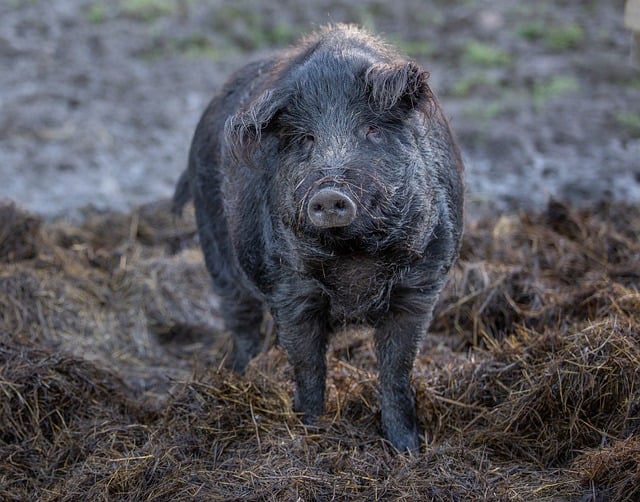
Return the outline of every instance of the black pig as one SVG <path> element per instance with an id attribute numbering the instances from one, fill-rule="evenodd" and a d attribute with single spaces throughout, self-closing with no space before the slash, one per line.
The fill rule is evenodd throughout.
<path id="1" fill-rule="evenodd" d="M 269 309 L 276 323 L 278 337 L 294 369 L 296 388 L 294 406 L 307 424 L 323 412 L 326 371 L 325 353 L 329 334 L 351 323 L 373 326 L 380 374 L 383 435 L 399 450 L 417 450 L 419 443 L 414 398 L 409 379 L 417 348 L 430 323 L 432 311 L 448 271 L 457 256 L 462 228 L 462 162 L 450 129 L 428 85 L 428 73 L 414 63 L 403 59 L 384 43 L 353 26 L 328 26 L 294 47 L 244 67 L 235 74 L 209 104 L 198 125 L 191 146 L 188 168 L 178 181 L 173 206 L 177 212 L 193 197 L 200 240 L 215 291 L 220 296 L 224 320 L 234 339 L 233 367 L 241 373 L 261 346 L 260 329 L 264 309 Z"/>

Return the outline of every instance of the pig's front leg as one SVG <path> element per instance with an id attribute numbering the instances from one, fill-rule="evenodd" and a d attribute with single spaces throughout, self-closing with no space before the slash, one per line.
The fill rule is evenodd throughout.
<path id="1" fill-rule="evenodd" d="M 326 381 L 326 354 L 327 332 L 317 323 L 307 321 L 293 325 L 280 322 L 278 325 L 280 342 L 286 351 L 290 363 L 293 367 L 295 380 L 294 411 L 301 413 L 303 423 L 310 424 L 314 422 L 317 416 L 323 413 Z"/>
<path id="2" fill-rule="evenodd" d="M 419 447 L 419 443 L 414 394 L 410 381 L 411 373 L 419 342 L 428 326 L 428 319 L 418 319 L 414 316 L 407 314 L 398 314 L 389 316 L 384 323 L 377 327 L 375 333 L 375 339 L 379 368 L 379 380 L 381 396 L 381 418 L 383 433 L 398 451 L 416 451 Z"/>
<path id="3" fill-rule="evenodd" d="M 279 342 L 286 352 L 294 371 L 295 382 L 294 411 L 302 413 L 302 421 L 306 424 L 312 423 L 318 415 L 323 414 L 326 379 L 326 351 L 329 328 L 321 295 L 314 289 L 305 284 L 296 284 L 290 285 L 280 284 L 279 294 L 272 303 L 272 312 L 274 316 Z"/>

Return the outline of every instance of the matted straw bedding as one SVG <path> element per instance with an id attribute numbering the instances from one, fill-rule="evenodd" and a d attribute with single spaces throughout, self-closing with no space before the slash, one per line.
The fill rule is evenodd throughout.
<path id="1" fill-rule="evenodd" d="M 224 368 L 228 339 L 220 324 L 190 217 L 176 222 L 169 216 L 168 201 L 148 205 L 128 215 L 90 214 L 81 225 L 43 221 L 6 202 L 0 205 L 0 500 L 527 500 L 640 500 L 640 207 L 608 204 L 580 211 L 552 201 L 544 213 L 514 215 L 468 224 L 461 258 L 436 310 L 435 319 L 416 362 L 414 375 L 418 412 L 425 436 L 420 455 L 398 454 L 380 437 L 375 364 L 370 333 L 356 330 L 334 337 L 328 355 L 327 411 L 315 428 L 304 428 L 291 410 L 292 373 L 280 348 L 267 345 L 243 377 Z"/>

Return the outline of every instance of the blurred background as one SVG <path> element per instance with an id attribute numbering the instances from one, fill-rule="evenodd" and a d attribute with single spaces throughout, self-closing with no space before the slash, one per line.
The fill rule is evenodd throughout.
<path id="1" fill-rule="evenodd" d="M 234 69 L 277 48 L 293 43 L 299 36 L 329 22 L 358 23 L 387 39 L 431 72 L 431 82 L 459 138 L 467 168 L 467 216 L 471 218 L 508 211 L 541 209 L 551 197 L 578 205 L 590 205 L 602 200 L 625 200 L 640 204 L 640 72 L 629 63 L 631 35 L 623 25 L 624 0 L 509 1 L 389 0 L 226 1 L 207 0 L 0 0 L 0 195 L 45 216 L 80 217 L 86 208 L 122 211 L 172 194 L 174 182 L 185 166 L 191 136 L 201 113 L 214 92 Z"/>

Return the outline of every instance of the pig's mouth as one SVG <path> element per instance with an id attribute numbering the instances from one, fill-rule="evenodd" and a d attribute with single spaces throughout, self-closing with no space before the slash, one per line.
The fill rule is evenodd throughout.
<path id="1" fill-rule="evenodd" d="M 369 205 L 363 205 L 359 199 L 348 197 L 341 193 L 335 193 L 320 191 L 317 196 L 311 197 L 307 203 L 301 207 L 296 232 L 299 236 L 316 246 L 320 246 L 323 250 L 323 254 L 327 252 L 336 255 L 366 252 L 373 252 L 380 249 L 382 243 L 387 237 L 387 230 L 380 215 L 373 215 L 379 211 Z"/>

